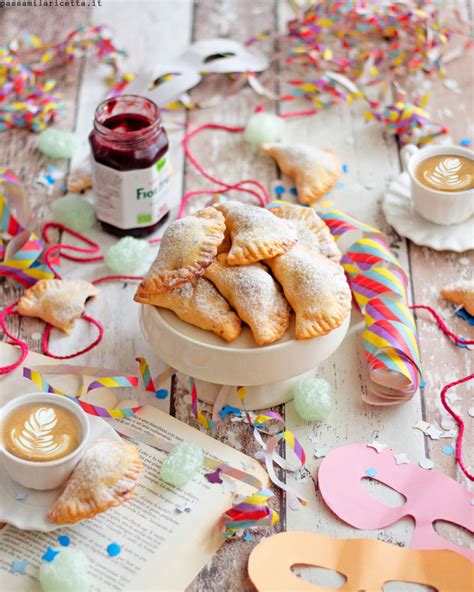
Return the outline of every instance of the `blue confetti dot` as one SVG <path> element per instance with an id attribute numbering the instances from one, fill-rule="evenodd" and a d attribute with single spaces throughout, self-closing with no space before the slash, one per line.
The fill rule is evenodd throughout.
<path id="1" fill-rule="evenodd" d="M 365 475 L 369 477 L 375 477 L 377 473 L 377 471 L 375 468 L 371 467 L 365 470 Z"/>
<path id="2" fill-rule="evenodd" d="M 107 546 L 107 552 L 110 557 L 114 557 L 118 556 L 121 552 L 121 546 L 115 543 L 112 543 Z"/>
<path id="3" fill-rule="evenodd" d="M 347 164 L 343 164 L 342 167 L 343 174 L 344 173 L 348 173 L 349 168 Z"/>
<path id="4" fill-rule="evenodd" d="M 58 555 L 60 551 L 55 550 L 50 547 L 48 547 L 46 551 L 41 558 L 41 559 L 45 561 L 52 562 L 56 556 L 57 555 Z"/>
<path id="5" fill-rule="evenodd" d="M 70 540 L 69 536 L 65 535 L 59 535 L 58 537 L 58 541 L 61 546 L 66 547 L 70 545 Z"/>
<path id="6" fill-rule="evenodd" d="M 295 187 L 291 187 L 293 188 L 289 188 L 291 189 L 289 190 L 291 195 L 296 196 L 297 196 L 297 191 Z"/>
<path id="7" fill-rule="evenodd" d="M 427 381 L 425 380 L 423 380 L 420 385 L 420 389 L 422 389 L 426 387 Z"/>
<path id="8" fill-rule="evenodd" d="M 155 392 L 155 394 L 156 398 L 161 399 L 165 399 L 168 395 L 168 391 L 165 389 L 159 389 L 159 390 Z"/>
<path id="9" fill-rule="evenodd" d="M 25 570 L 29 563 L 27 560 L 13 560 L 10 567 L 10 573 L 14 573 L 13 574 L 17 573 L 21 575 L 26 575 L 26 574 Z"/>
<path id="10" fill-rule="evenodd" d="M 279 185 L 281 186 L 276 186 L 274 189 L 274 193 L 279 196 L 280 195 L 286 192 L 284 186 Z"/>
<path id="11" fill-rule="evenodd" d="M 244 537 L 243 537 L 245 541 L 252 541 L 254 540 L 254 536 L 251 532 L 247 531 L 244 535 Z"/>
<path id="12" fill-rule="evenodd" d="M 470 146 L 472 142 L 470 138 L 466 137 L 462 137 L 459 142 L 460 145 L 463 146 Z"/>
<path id="13" fill-rule="evenodd" d="M 340 189 L 344 188 L 345 184 L 342 182 L 337 182 L 335 186 L 337 188 L 335 189 Z"/>
<path id="14" fill-rule="evenodd" d="M 451 444 L 447 444 L 442 447 L 442 452 L 447 455 L 451 455 L 454 454 L 455 450 L 455 449 Z"/>

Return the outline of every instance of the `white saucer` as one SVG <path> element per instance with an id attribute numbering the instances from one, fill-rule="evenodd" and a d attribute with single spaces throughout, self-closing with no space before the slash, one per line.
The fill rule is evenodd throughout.
<path id="1" fill-rule="evenodd" d="M 416 244 L 429 247 L 438 251 L 446 250 L 457 252 L 463 252 L 474 248 L 474 235 L 472 218 L 458 224 L 446 226 L 435 224 L 425 219 L 414 209 L 412 200 L 410 199 L 409 180 L 408 174 L 404 172 L 392 180 L 383 198 L 382 208 L 388 223 L 393 227 L 400 236 L 407 238 Z"/>
<path id="2" fill-rule="evenodd" d="M 47 514 L 63 488 L 47 491 L 39 491 L 26 488 L 18 484 L 10 478 L 0 460 L 0 522 L 4 522 L 23 530 L 31 530 L 47 532 L 63 527 L 65 525 L 57 525 L 47 519 Z M 92 416 L 88 416 L 90 423 L 90 443 L 102 438 L 114 440 L 120 440 L 120 436 L 115 431 L 105 420 Z M 17 494 L 27 496 L 23 501 L 17 500 Z"/>

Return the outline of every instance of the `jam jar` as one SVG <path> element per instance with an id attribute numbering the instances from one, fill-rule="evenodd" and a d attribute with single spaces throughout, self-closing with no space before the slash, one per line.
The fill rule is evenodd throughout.
<path id="1" fill-rule="evenodd" d="M 162 125 L 159 107 L 149 99 L 133 95 L 122 95 L 102 102 L 95 112 L 94 127 L 89 137 L 93 156 L 93 181 L 96 198 L 96 214 L 104 230 L 118 236 L 130 235 L 136 237 L 141 237 L 151 234 L 163 223 L 170 211 L 169 192 L 171 172 L 168 160 L 169 145 L 167 135 Z"/>

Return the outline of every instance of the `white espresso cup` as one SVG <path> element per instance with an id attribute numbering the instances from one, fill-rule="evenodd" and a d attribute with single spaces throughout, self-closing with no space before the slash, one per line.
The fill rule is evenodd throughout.
<path id="1" fill-rule="evenodd" d="M 420 183 L 415 176 L 415 172 L 419 164 L 428 158 L 439 155 L 462 156 L 474 160 L 474 153 L 470 150 L 462 147 L 441 145 L 418 149 L 415 145 L 409 144 L 402 148 L 401 153 L 402 163 L 410 178 L 410 191 L 414 206 L 418 213 L 426 219 L 437 224 L 444 225 L 456 224 L 467 220 L 474 212 L 474 189 L 447 192 L 430 188 Z"/>
<path id="2" fill-rule="evenodd" d="M 25 487 L 37 490 L 48 490 L 57 488 L 66 481 L 79 461 L 84 451 L 89 437 L 90 429 L 89 420 L 86 414 L 78 404 L 61 395 L 45 393 L 31 393 L 14 398 L 0 409 L 0 453 L 2 464 L 12 479 Z M 3 440 L 3 429 L 5 419 L 13 413 L 16 409 L 25 405 L 42 403 L 51 404 L 65 408 L 77 419 L 81 430 L 81 439 L 78 447 L 69 454 L 56 460 L 42 462 L 26 460 L 15 456 L 6 449 Z"/>

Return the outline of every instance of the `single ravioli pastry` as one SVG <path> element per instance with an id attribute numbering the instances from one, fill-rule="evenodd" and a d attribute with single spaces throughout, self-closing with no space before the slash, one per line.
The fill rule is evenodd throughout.
<path id="1" fill-rule="evenodd" d="M 228 257 L 224 254 L 220 254 L 214 263 L 209 266 L 205 273 L 205 278 L 209 279 L 237 312 L 241 320 L 249 325 L 257 345 L 269 344 L 280 339 L 288 328 L 290 323 L 290 308 L 282 293 L 280 288 L 263 264 L 255 263 L 244 266 L 228 266 Z"/>
<path id="2" fill-rule="evenodd" d="M 230 236 L 231 244 L 227 259 L 228 265 L 245 265 L 284 253 L 290 249 L 297 239 L 295 230 L 283 221 L 279 220 L 264 208 L 231 201 L 216 207 L 224 214 L 227 230 Z"/>
<path id="3" fill-rule="evenodd" d="M 153 295 L 146 299 L 134 298 L 140 302 L 154 305 L 171 310 L 181 319 L 193 325 L 205 330 L 211 331 L 228 342 L 232 341 L 241 333 L 241 322 L 236 313 L 232 311 L 228 303 L 211 282 L 203 278 L 197 278 L 191 282 L 181 285 L 169 291 Z"/>
<path id="4" fill-rule="evenodd" d="M 321 149 L 304 144 L 286 145 L 276 144 L 262 144 L 261 151 L 265 154 L 272 156 L 276 161 L 281 171 L 292 179 L 295 184 L 299 200 L 302 204 L 311 204 L 321 197 L 334 186 L 341 173 L 341 166 L 333 149 Z"/>
<path id="5" fill-rule="evenodd" d="M 84 314 L 86 300 L 99 294 L 99 289 L 91 283 L 81 280 L 41 279 L 23 293 L 18 304 L 18 312 L 22 315 L 40 318 L 45 321 L 69 334 L 74 324 L 75 320 Z"/>
<path id="6" fill-rule="evenodd" d="M 282 286 L 285 295 L 296 315 L 295 334 L 296 339 L 306 339 L 324 335 L 341 325 L 351 308 L 351 292 L 341 266 L 320 254 L 301 245 L 296 245 L 292 250 L 285 254 L 267 261 L 274 275 Z"/>
<path id="7" fill-rule="evenodd" d="M 298 243 L 317 251 L 326 257 L 336 262 L 340 262 L 341 254 L 334 238 L 331 234 L 328 227 L 312 208 L 289 204 L 269 210 L 275 215 L 283 219 L 288 220 L 289 224 L 293 225 L 297 233 Z"/>
<path id="8" fill-rule="evenodd" d="M 163 236 L 158 254 L 147 275 L 137 289 L 137 295 L 146 298 L 157 293 L 169 290 L 179 285 L 190 281 L 203 273 L 206 267 L 211 264 L 217 253 L 218 248 L 224 239 L 225 223 L 223 214 L 212 207 L 208 207 L 190 216 L 185 217 L 175 221 L 168 227 Z"/>
<path id="9" fill-rule="evenodd" d="M 470 315 L 474 316 L 474 283 L 466 282 L 461 282 L 461 283 L 442 289 L 441 294 L 444 298 L 457 305 L 461 305 Z"/>
<path id="10" fill-rule="evenodd" d="M 143 465 L 136 447 L 126 441 L 117 441 L 103 440 L 95 443 L 86 451 L 69 479 L 63 492 L 59 497 L 48 514 L 48 519 L 57 524 L 68 524 L 92 517 L 107 510 L 112 507 L 118 506 L 132 497 L 135 492 L 139 477 L 143 472 Z"/>

